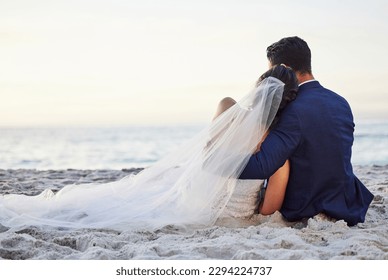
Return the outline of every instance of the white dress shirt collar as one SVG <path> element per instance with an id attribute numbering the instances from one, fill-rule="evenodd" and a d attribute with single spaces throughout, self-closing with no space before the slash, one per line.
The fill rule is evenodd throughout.
<path id="1" fill-rule="evenodd" d="M 308 80 L 303 82 L 298 85 L 299 87 L 304 84 L 311 82 L 316 81 L 315 79 L 310 79 L 312 80 Z"/>

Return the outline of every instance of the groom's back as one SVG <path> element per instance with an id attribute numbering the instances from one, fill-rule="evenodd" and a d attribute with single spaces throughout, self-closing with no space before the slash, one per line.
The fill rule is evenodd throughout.
<path id="1" fill-rule="evenodd" d="M 326 172 L 332 172 L 334 167 L 338 171 L 347 167 L 351 167 L 350 162 L 354 128 L 353 118 L 351 110 L 346 100 L 337 94 L 324 88 L 317 82 L 313 82 L 301 86 L 297 100 L 290 104 L 290 110 L 294 110 L 298 116 L 301 133 L 300 144 L 295 151 L 292 156 L 301 160 L 309 163 L 311 169 L 319 168 L 320 175 Z M 341 172 L 326 174 L 329 176 L 340 176 Z M 326 164 L 330 162 L 330 167 Z"/>
<path id="2" fill-rule="evenodd" d="M 370 202 L 373 197 L 365 187 L 353 174 L 351 162 L 351 149 L 353 142 L 354 125 L 351 110 L 345 99 L 335 93 L 324 88 L 318 83 L 314 81 L 305 84 L 300 87 L 297 99 L 289 105 L 282 115 L 279 125 L 275 130 L 275 134 L 285 135 L 285 142 L 290 140 L 291 153 L 289 157 L 291 165 L 291 170 L 285 198 L 281 212 L 289 220 L 295 220 L 316 215 L 323 212 L 334 218 L 346 220 L 350 224 L 355 224 L 363 221 Z M 287 134 L 292 136 L 288 140 Z"/>

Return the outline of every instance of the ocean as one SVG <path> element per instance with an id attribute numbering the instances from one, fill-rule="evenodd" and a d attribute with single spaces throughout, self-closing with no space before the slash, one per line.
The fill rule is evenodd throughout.
<path id="1" fill-rule="evenodd" d="M 202 130 L 206 126 L 196 125 L 184 126 L 143 126 L 125 127 L 51 128 L 0 128 L 0 169 L 37 169 L 41 170 L 56 169 L 119 169 L 137 167 L 147 167 L 160 159 L 170 151 Z M 388 121 L 380 121 L 368 122 L 364 121 L 356 124 L 352 161 L 353 165 L 388 165 Z"/>

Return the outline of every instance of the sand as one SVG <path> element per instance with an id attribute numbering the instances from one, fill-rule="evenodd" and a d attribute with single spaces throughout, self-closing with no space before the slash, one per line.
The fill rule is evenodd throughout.
<path id="1" fill-rule="evenodd" d="M 51 229 L 27 226 L 16 231 L 0 225 L 0 259 L 76 260 L 81 259 L 93 260 L 102 259 L 116 260 L 135 259 L 139 260 L 178 259 L 200 260 L 209 259 L 233 260 L 250 259 L 284 260 L 329 259 L 355 259 L 388 260 L 388 165 L 384 166 L 355 166 L 355 172 L 375 196 L 366 216 L 366 222 L 349 228 L 344 221 L 335 221 L 323 215 L 318 215 L 306 221 L 295 223 L 287 223 L 278 212 L 270 216 L 255 215 L 249 220 L 225 220 L 212 227 L 199 229 L 188 229 L 183 227 L 169 226 L 153 231 L 129 230 L 121 232 L 107 229 L 93 230 L 89 229 L 77 230 Z M 47 188 L 58 190 L 66 184 L 96 182 L 107 182 L 119 179 L 129 174 L 137 172 L 141 169 L 105 170 L 81 170 L 69 169 L 40 171 L 36 170 L 0 170 L 0 194 L 19 193 L 34 195 Z"/>

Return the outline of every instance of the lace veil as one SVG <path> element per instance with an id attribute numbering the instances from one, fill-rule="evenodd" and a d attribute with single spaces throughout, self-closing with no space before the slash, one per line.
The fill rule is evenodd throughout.
<path id="1" fill-rule="evenodd" d="M 138 227 L 149 227 L 156 228 L 171 224 L 206 226 L 214 224 L 226 205 L 234 190 L 241 172 L 274 118 L 282 98 L 284 83 L 273 77 L 268 77 L 255 86 L 244 98 L 217 118 L 196 136 L 153 165 L 139 173 L 111 183 L 71 185 L 66 186 L 56 193 L 47 190 L 36 196 L 17 195 L 13 194 L 0 196 L 0 223 L 5 226 L 14 227 L 33 225 L 78 228 L 109 228 L 123 230 Z"/>

